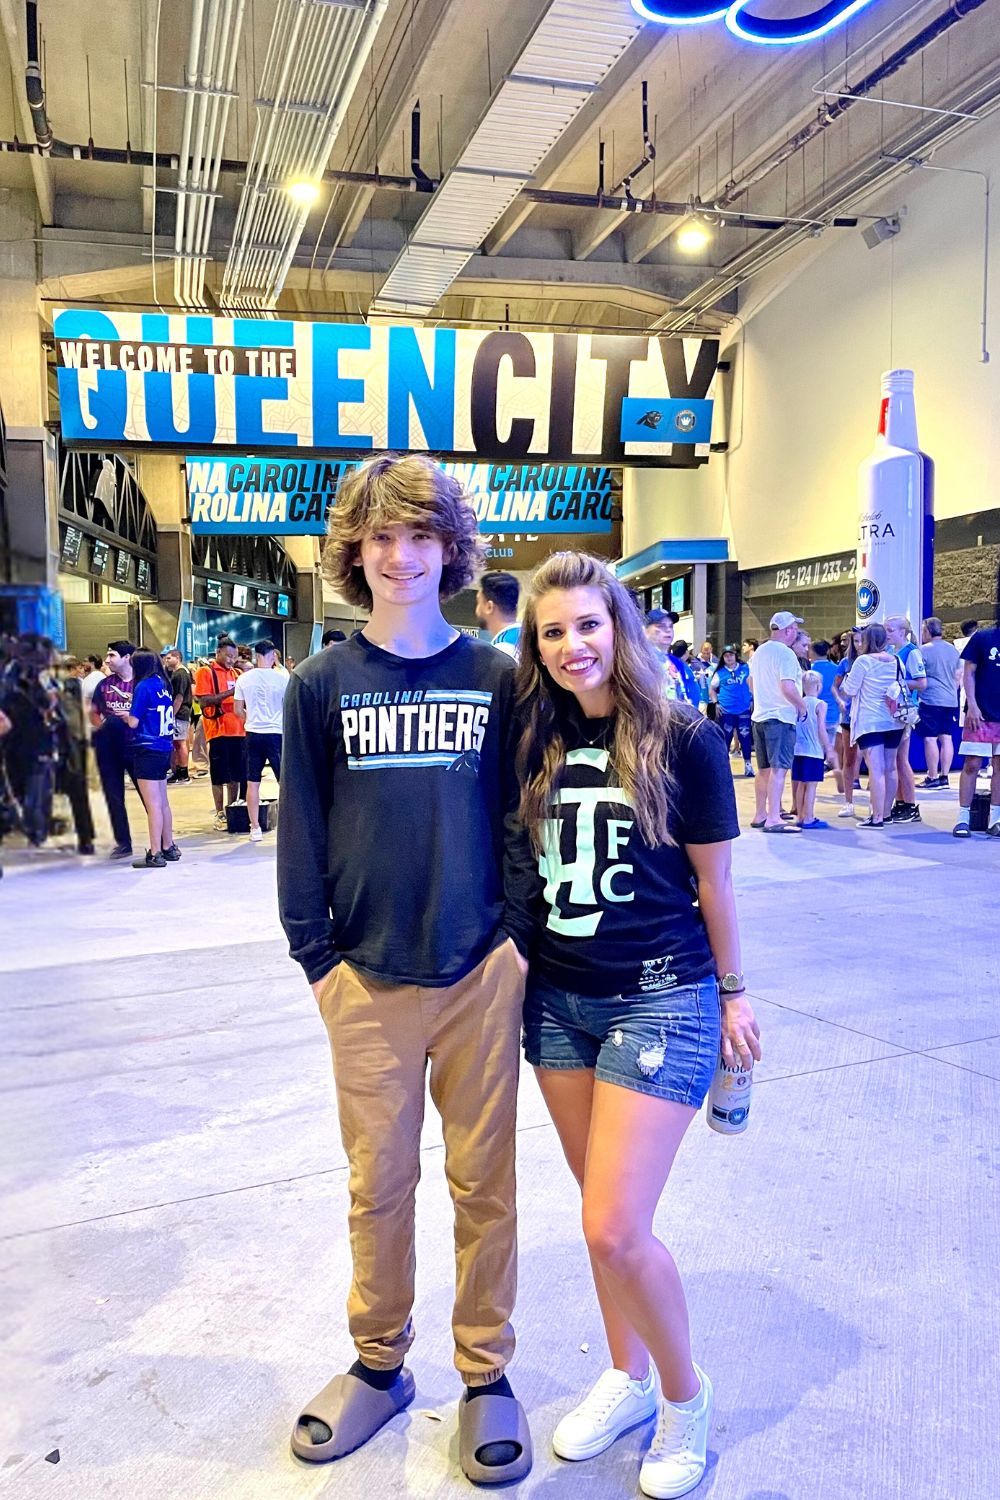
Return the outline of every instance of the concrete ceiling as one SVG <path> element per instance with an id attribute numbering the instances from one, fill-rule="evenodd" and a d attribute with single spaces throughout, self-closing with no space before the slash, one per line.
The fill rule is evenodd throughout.
<path id="1" fill-rule="evenodd" d="M 985 116 L 1000 98 L 1000 65 L 995 40 L 1000 0 L 987 0 L 853 107 L 807 139 L 824 102 L 818 83 L 833 91 L 858 81 L 948 7 L 947 0 L 876 0 L 850 24 L 822 40 L 784 49 L 740 42 L 719 21 L 684 28 L 647 25 L 548 156 L 530 186 L 559 193 L 596 194 L 601 143 L 606 193 L 643 157 L 641 87 L 647 85 L 649 126 L 657 157 L 631 184 L 635 197 L 710 204 L 729 197 L 732 214 L 821 221 L 768 229 L 716 223 L 708 249 L 693 260 L 673 247 L 677 217 L 516 200 L 434 312 L 446 320 L 511 326 L 718 328 L 731 316 L 755 271 L 811 233 L 857 233 L 823 226 L 834 214 L 864 213 L 904 169 L 886 157 L 930 150 L 938 136 L 971 127 L 972 121 L 927 112 L 928 106 Z M 453 164 L 545 9 L 547 0 L 392 0 L 330 159 L 331 169 L 409 177 L 411 170 L 411 112 L 419 99 L 421 115 L 420 169 L 435 181 Z M 154 137 L 160 152 L 179 150 L 183 95 L 141 87 L 155 75 L 163 85 L 182 81 L 192 0 L 163 3 L 156 47 L 156 0 L 101 7 L 99 29 L 92 9 L 71 0 L 39 0 L 43 68 L 51 129 L 65 143 L 152 150 Z M 152 172 L 136 166 L 0 155 L 0 194 L 34 203 L 44 296 L 136 305 L 151 302 Z M 428 197 L 396 188 L 329 183 L 310 217 L 278 307 L 302 315 L 363 316 Z M 224 154 L 245 161 L 254 127 L 254 102 L 277 0 L 250 0 Z M 0 140 L 32 138 L 23 98 L 24 8 L 20 0 L 0 0 Z M 217 293 L 242 183 L 238 170 L 221 177 L 207 290 Z M 173 198 L 158 193 L 156 231 L 165 237 L 172 228 Z M 803 0 L 772 0 L 767 14 L 801 14 Z M 163 190 L 176 183 L 176 172 L 159 170 Z"/>

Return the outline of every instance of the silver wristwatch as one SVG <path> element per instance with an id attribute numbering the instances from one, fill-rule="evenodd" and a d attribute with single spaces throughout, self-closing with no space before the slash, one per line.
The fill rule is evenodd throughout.
<path id="1" fill-rule="evenodd" d="M 723 995 L 742 993 L 745 989 L 744 975 L 728 972 L 719 977 L 718 982 L 719 988 Z"/>

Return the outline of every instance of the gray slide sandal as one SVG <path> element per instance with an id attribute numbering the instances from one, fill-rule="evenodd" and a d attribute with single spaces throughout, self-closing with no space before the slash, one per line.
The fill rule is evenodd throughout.
<path id="1" fill-rule="evenodd" d="M 414 1399 L 415 1385 L 412 1374 L 405 1367 L 388 1391 L 378 1391 L 350 1373 L 338 1375 L 303 1408 L 291 1437 L 292 1453 L 308 1462 L 320 1463 L 341 1457 L 361 1446 Z M 322 1422 L 332 1434 L 328 1440 L 316 1442 L 311 1440 L 309 1422 Z"/>
<path id="2" fill-rule="evenodd" d="M 503 1484 L 522 1478 L 531 1470 L 533 1456 L 530 1432 L 525 1412 L 515 1397 L 480 1395 L 471 1400 L 464 1396 L 459 1406 L 460 1463 L 469 1481 L 479 1485 Z M 506 1464 L 492 1465 L 480 1462 L 478 1456 L 487 1446 L 500 1443 L 516 1445 L 520 1450 L 516 1457 Z"/>

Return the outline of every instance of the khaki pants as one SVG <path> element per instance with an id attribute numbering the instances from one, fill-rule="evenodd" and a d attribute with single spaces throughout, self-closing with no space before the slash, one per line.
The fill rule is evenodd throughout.
<path id="1" fill-rule="evenodd" d="M 321 993 L 320 1009 L 330 1037 L 342 1138 L 350 1167 L 349 1225 L 354 1274 L 347 1304 L 350 1331 L 362 1362 L 379 1370 L 400 1365 L 413 1342 L 412 1311 L 415 1265 L 414 1200 L 420 1173 L 420 1142 L 428 1061 L 431 1097 L 442 1119 L 446 1174 L 455 1212 L 456 1293 L 452 1323 L 456 1366 L 468 1385 L 488 1384 L 499 1379 L 515 1347 L 510 1318 L 516 1294 L 515 1121 L 524 984 L 512 942 L 505 941 L 462 981 L 442 989 L 381 983 L 339 963 Z"/>

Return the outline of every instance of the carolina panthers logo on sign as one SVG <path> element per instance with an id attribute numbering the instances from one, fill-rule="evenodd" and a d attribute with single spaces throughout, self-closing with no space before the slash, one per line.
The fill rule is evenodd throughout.
<path id="1" fill-rule="evenodd" d="M 880 592 L 876 584 L 871 579 L 863 578 L 859 583 L 857 589 L 857 613 L 860 619 L 868 619 L 876 612 L 879 607 L 881 600 Z"/>

